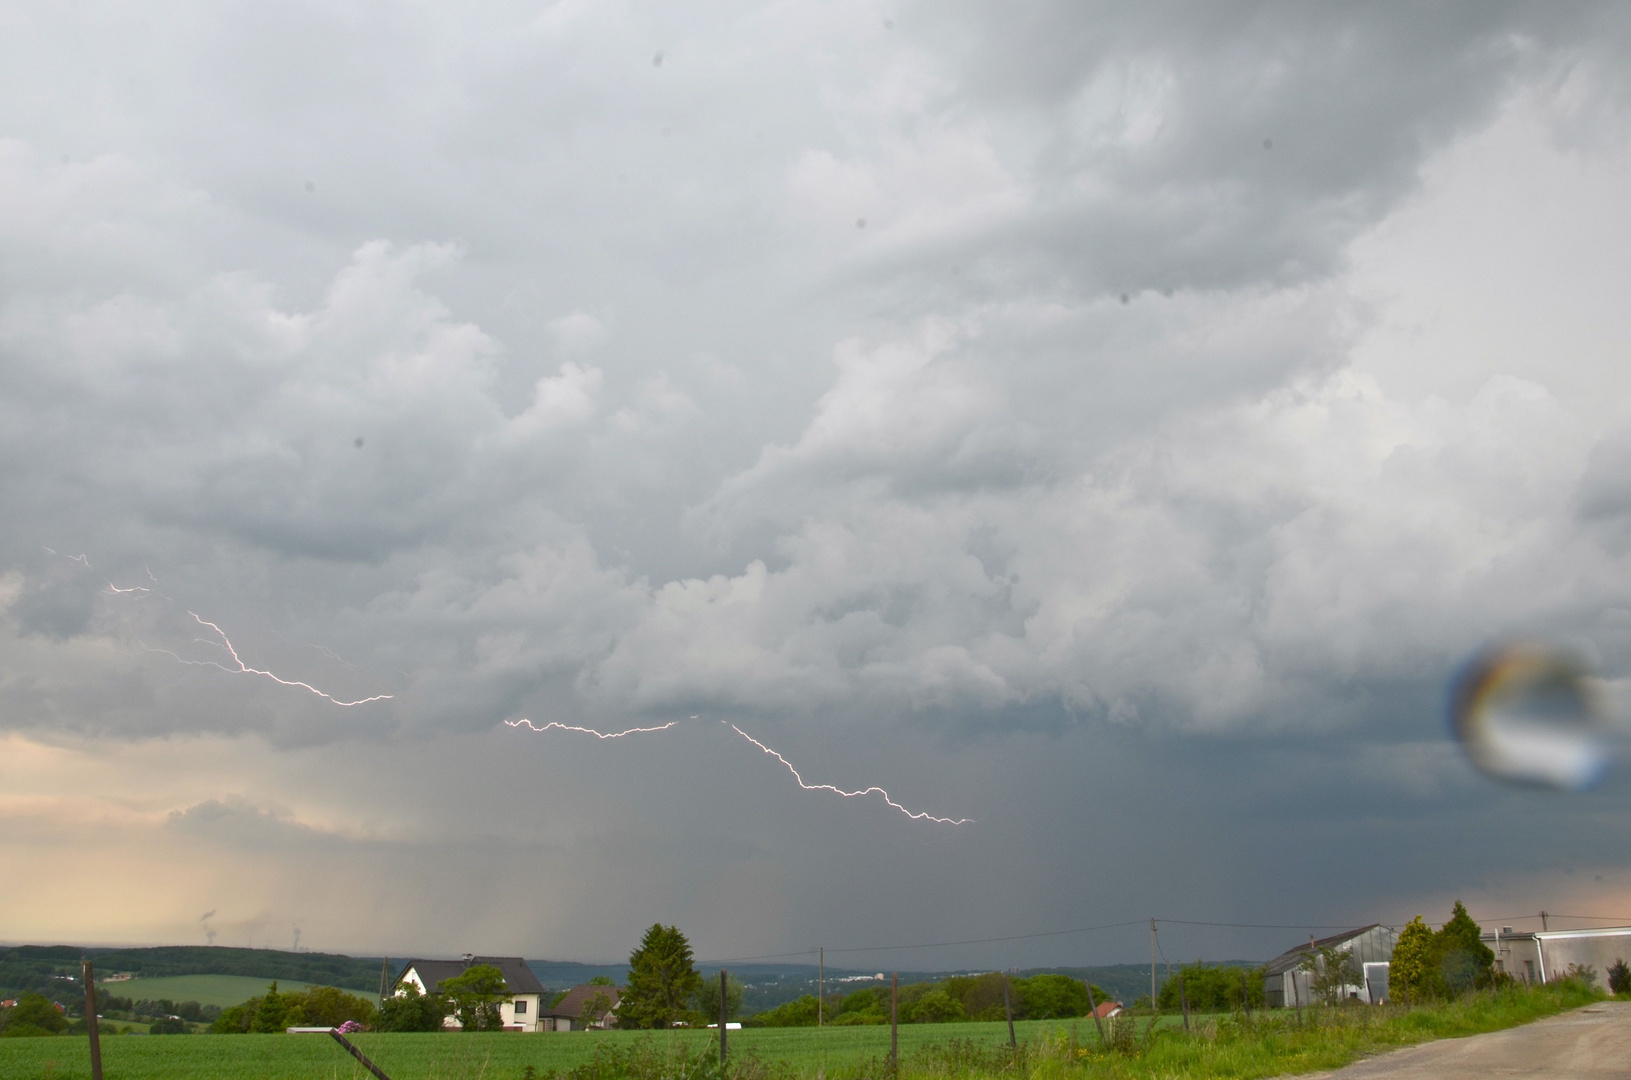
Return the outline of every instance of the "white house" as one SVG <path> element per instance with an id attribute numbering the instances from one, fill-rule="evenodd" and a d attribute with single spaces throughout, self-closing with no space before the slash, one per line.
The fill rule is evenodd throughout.
<path id="1" fill-rule="evenodd" d="M 610 1028 L 615 1026 L 617 1018 L 616 1014 L 622 989 L 618 987 L 593 984 L 581 984 L 572 988 L 558 1003 L 545 1011 L 541 1030 L 563 1031 Z"/>
<path id="2" fill-rule="evenodd" d="M 489 965 L 500 969 L 509 990 L 509 996 L 499 1004 L 504 1030 L 533 1032 L 544 1030 L 545 992 L 537 977 L 521 957 L 480 957 L 466 954 L 461 960 L 427 960 L 417 959 L 409 961 L 395 982 L 397 996 L 405 993 L 405 985 L 412 984 L 423 994 L 433 993 L 444 981 L 462 974 L 469 966 Z M 444 1028 L 456 1029 L 460 1025 L 455 1015 L 444 1017 Z"/>

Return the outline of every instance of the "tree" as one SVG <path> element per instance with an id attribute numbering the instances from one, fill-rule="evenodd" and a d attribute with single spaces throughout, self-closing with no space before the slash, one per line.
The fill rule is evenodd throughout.
<path id="1" fill-rule="evenodd" d="M 1623 958 L 1618 958 L 1608 969 L 1608 981 L 1610 990 L 1617 995 L 1623 995 L 1631 992 L 1631 968 Z"/>
<path id="2" fill-rule="evenodd" d="M 1028 1019 L 1059 1019 L 1085 1016 L 1089 1010 L 1087 989 L 1084 983 L 1068 976 L 1056 974 L 1040 974 L 1027 978 L 1013 980 L 1016 1016 Z"/>
<path id="3" fill-rule="evenodd" d="M 42 994 L 30 992 L 21 994 L 15 1005 L 0 1012 L 0 1035 L 7 1037 L 54 1036 L 66 1030 L 68 1023 L 62 1010 Z"/>
<path id="4" fill-rule="evenodd" d="M 693 999 L 693 1010 L 704 1023 L 711 1024 L 717 1023 L 719 1018 L 719 993 L 718 972 L 709 978 L 701 978 Z M 726 1001 L 727 1021 L 740 1020 L 744 986 L 734 975 L 727 974 Z"/>
<path id="5" fill-rule="evenodd" d="M 817 1023 L 817 998 L 813 995 L 804 995 L 792 1001 L 786 1002 L 772 1009 L 756 1014 L 743 1022 L 745 1027 L 814 1027 Z"/>
<path id="6" fill-rule="evenodd" d="M 509 989 L 501 971 L 493 965 L 480 964 L 468 967 L 459 975 L 443 981 L 438 988 L 448 1000 L 464 1031 L 497 1031 L 503 1028 L 499 1002 L 509 995 Z"/>
<path id="7" fill-rule="evenodd" d="M 1346 996 L 1346 987 L 1360 983 L 1362 974 L 1350 950 L 1333 946 L 1316 946 L 1302 958 L 1299 968 L 1310 973 L 1310 994 L 1328 1005 L 1334 1005 Z"/>
<path id="8" fill-rule="evenodd" d="M 250 1033 L 276 1033 L 283 1032 L 287 1026 L 285 1019 L 286 1008 L 283 996 L 279 994 L 276 980 L 269 985 L 267 993 L 261 998 L 253 1014 L 249 1027 Z"/>
<path id="9" fill-rule="evenodd" d="M 437 994 L 423 995 L 414 983 L 404 983 L 396 995 L 386 999 L 378 1008 L 375 1026 L 380 1031 L 402 1032 L 406 1031 L 433 1032 L 442 1030 L 448 1009 L 447 1001 Z"/>
<path id="10" fill-rule="evenodd" d="M 597 991 L 585 999 L 580 1010 L 577 1021 L 581 1029 L 587 1030 L 593 1027 L 605 1017 L 611 1011 L 612 1002 L 608 994 L 602 991 Z"/>
<path id="11" fill-rule="evenodd" d="M 314 986 L 305 991 L 284 995 L 286 1025 L 338 1027 L 348 1021 L 370 1026 L 374 1024 L 377 1011 L 374 1004 L 363 998 L 329 986 Z"/>
<path id="12" fill-rule="evenodd" d="M 640 944 L 631 954 L 628 987 L 620 999 L 619 1016 L 621 1026 L 637 1028 L 668 1028 L 677 1020 L 686 1018 L 687 1006 L 694 997 L 701 980 L 694 968 L 692 950 L 686 938 L 676 927 L 654 924 L 644 935 Z"/>
<path id="13" fill-rule="evenodd" d="M 1451 990 L 1459 993 L 1478 985 L 1488 985 L 1493 971 L 1494 952 L 1481 941 L 1481 928 L 1470 916 L 1459 899 L 1454 905 L 1451 918 L 1435 936 L 1437 966 L 1446 986 Z"/>
<path id="14" fill-rule="evenodd" d="M 586 985 L 590 985 L 610 987 L 615 986 L 615 982 L 610 976 L 604 975 L 598 975 L 589 979 Z"/>
<path id="15" fill-rule="evenodd" d="M 909 1023 L 936 1023 L 961 1021 L 967 1018 L 963 1004 L 944 990 L 936 988 L 925 993 L 901 1013 L 900 1020 Z"/>
<path id="16" fill-rule="evenodd" d="M 1425 924 L 1420 914 L 1402 929 L 1393 949 L 1389 970 L 1389 996 L 1402 996 L 1407 1004 L 1424 1001 L 1434 993 L 1437 983 L 1434 934 Z"/>

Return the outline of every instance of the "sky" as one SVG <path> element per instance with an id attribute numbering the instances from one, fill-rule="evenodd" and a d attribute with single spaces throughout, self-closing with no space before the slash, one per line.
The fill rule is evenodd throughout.
<path id="1" fill-rule="evenodd" d="M 620 960 L 652 922 L 679 925 L 704 960 L 813 955 L 858 968 L 1003 967 L 1144 960 L 1153 915 L 1170 958 L 1267 958 L 1319 929 L 1444 916 L 1459 897 L 1484 921 L 1534 929 L 1536 911 L 1631 919 L 1631 780 L 1573 794 L 1508 787 L 1476 773 L 1447 734 L 1445 694 L 1457 668 L 1489 642 L 1532 638 L 1572 650 L 1631 704 L 1631 30 L 1625 5 L 982 4 L 945 1 L 58 4 L 17 1 L 0 10 L 0 862 L 7 942 L 247 945 L 376 954 Z"/>

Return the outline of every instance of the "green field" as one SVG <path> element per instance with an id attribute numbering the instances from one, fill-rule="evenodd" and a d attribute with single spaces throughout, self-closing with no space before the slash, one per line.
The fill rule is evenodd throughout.
<path id="1" fill-rule="evenodd" d="M 117 995 L 134 1001 L 167 999 L 176 1002 L 195 1001 L 205 1005 L 212 1004 L 223 1007 L 239 1004 L 266 991 L 270 979 L 233 975 L 182 975 L 98 983 L 99 993 Z M 279 988 L 284 991 L 303 990 L 312 984 L 279 980 Z"/>
<path id="2" fill-rule="evenodd" d="M 1504 989 L 1421 1007 L 1306 1008 L 1297 1013 L 1197 1016 L 1189 1035 L 1177 1018 L 1163 1017 L 1157 1038 L 1145 1040 L 1148 1021 L 1135 1021 L 1122 1049 L 1100 1048 L 1092 1021 L 1016 1022 L 1020 1051 L 1010 1053 L 1003 1023 L 917 1024 L 900 1028 L 900 1080 L 1145 1080 L 1226 1076 L 1242 1080 L 1333 1068 L 1391 1047 L 1509 1027 L 1598 1000 L 1603 995 L 1573 980 L 1541 987 Z M 713 1052 L 718 1033 L 695 1030 L 655 1032 L 360 1034 L 353 1041 L 395 1080 L 524 1080 L 529 1074 L 566 1080 L 721 1080 Z M 327 1035 L 193 1035 L 189 1036 L 110 1036 L 101 1040 L 106 1080 L 370 1080 L 366 1073 Z M 732 1067 L 726 1080 L 882 1080 L 890 1035 L 888 1026 L 755 1029 L 729 1033 Z M 87 1080 L 90 1071 L 85 1037 L 0 1038 L 0 1076 L 7 1080 Z"/>
<path id="3" fill-rule="evenodd" d="M 540 1073 L 568 1069 L 591 1060 L 597 1047 L 705 1050 L 717 1044 L 717 1032 L 695 1031 L 658 1032 L 360 1034 L 352 1040 L 395 1080 L 518 1080 L 529 1063 Z M 330 1037 L 319 1035 L 112 1036 L 101 1039 L 105 1076 L 116 1080 L 373 1080 Z M 786 1062 L 812 1074 L 818 1068 L 861 1064 L 888 1054 L 889 1027 L 752 1029 L 727 1033 L 732 1054 Z M 0 1039 L 0 1077 L 12 1080 L 89 1080 L 88 1045 L 84 1037 Z M 902 1058 L 928 1045 L 964 1039 L 995 1048 L 1007 1043 L 1004 1023 L 906 1025 L 899 1030 Z M 1042 1028 L 1061 1030 L 1061 1021 L 1016 1022 L 1020 1039 L 1034 1037 Z"/>

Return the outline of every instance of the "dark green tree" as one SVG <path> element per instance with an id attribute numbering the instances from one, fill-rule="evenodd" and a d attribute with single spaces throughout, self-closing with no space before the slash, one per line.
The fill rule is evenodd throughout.
<path id="1" fill-rule="evenodd" d="M 596 975 L 588 980 L 587 985 L 603 986 L 610 987 L 615 986 L 615 982 L 610 976 L 604 975 Z"/>
<path id="2" fill-rule="evenodd" d="M 1051 1019 L 1083 1017 L 1089 1010 L 1087 990 L 1085 984 L 1079 980 L 1060 974 L 1041 974 L 1026 978 L 1013 980 L 1016 1016 L 1028 1019 Z M 1096 996 L 1095 1000 L 1102 1001 L 1106 999 Z"/>
<path id="3" fill-rule="evenodd" d="M 398 1032 L 435 1032 L 443 1029 L 444 1018 L 449 1011 L 447 1001 L 437 994 L 424 995 L 414 983 L 404 983 L 396 995 L 388 998 L 379 1006 L 375 1023 L 376 1030 Z"/>
<path id="4" fill-rule="evenodd" d="M 1617 995 L 1623 995 L 1631 992 L 1631 968 L 1623 958 L 1618 958 L 1608 969 L 1608 981 L 1610 990 Z"/>
<path id="5" fill-rule="evenodd" d="M 337 988 L 324 986 L 315 986 L 305 990 L 284 995 L 286 1025 L 338 1027 L 347 1021 L 353 1021 L 365 1026 L 372 1026 L 376 1018 L 376 1007 L 365 998 L 347 993 Z"/>
<path id="6" fill-rule="evenodd" d="M 443 981 L 438 989 L 448 1000 L 463 1029 L 467 1031 L 497 1031 L 503 1029 L 499 1003 L 509 995 L 509 989 L 500 969 L 492 965 L 481 964 L 468 967 L 459 975 Z"/>
<path id="7" fill-rule="evenodd" d="M 288 1026 L 285 1021 L 286 1005 L 283 997 L 278 991 L 275 981 L 269 985 L 267 993 L 261 998 L 253 1014 L 249 1027 L 250 1033 L 280 1033 Z"/>
<path id="8" fill-rule="evenodd" d="M 1486 985 L 1491 981 L 1494 962 L 1494 952 L 1481 941 L 1481 928 L 1470 916 L 1459 900 L 1454 903 L 1451 919 L 1434 935 L 1435 955 L 1438 969 L 1447 987 L 1454 992 L 1463 992 L 1475 986 Z"/>
<path id="9" fill-rule="evenodd" d="M 644 935 L 640 944 L 631 954 L 628 987 L 620 998 L 619 1021 L 621 1026 L 636 1028 L 670 1028 L 676 1020 L 689 1019 L 689 1006 L 695 998 L 701 979 L 694 968 L 692 950 L 686 938 L 676 927 L 654 924 Z"/>

